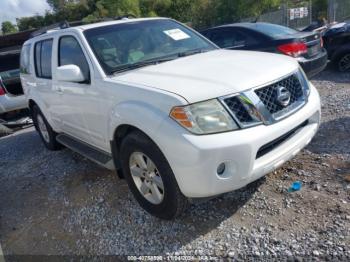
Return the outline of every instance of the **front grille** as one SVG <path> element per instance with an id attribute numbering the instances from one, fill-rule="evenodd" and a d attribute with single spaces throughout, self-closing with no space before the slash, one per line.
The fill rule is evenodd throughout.
<path id="1" fill-rule="evenodd" d="M 277 102 L 277 88 L 281 86 L 287 88 L 291 95 L 290 101 L 290 105 L 291 105 L 300 99 L 303 95 L 303 89 L 301 83 L 296 75 L 292 75 L 280 81 L 260 89 L 255 90 L 255 92 L 271 114 L 277 113 L 278 112 L 285 108 Z"/>
<path id="2" fill-rule="evenodd" d="M 253 119 L 247 111 L 241 102 L 238 97 L 234 96 L 235 97 L 231 97 L 224 99 L 224 101 L 228 107 L 238 120 L 242 123 L 249 123 L 253 121 Z"/>

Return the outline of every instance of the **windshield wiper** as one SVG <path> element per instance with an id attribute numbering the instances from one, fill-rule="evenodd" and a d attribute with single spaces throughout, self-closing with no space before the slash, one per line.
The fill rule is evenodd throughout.
<path id="1" fill-rule="evenodd" d="M 176 59 L 176 57 L 168 57 L 166 58 L 155 59 L 147 60 L 143 61 L 132 64 L 128 64 L 123 66 L 121 66 L 112 71 L 111 70 L 111 74 L 119 73 L 122 72 L 139 68 L 144 67 L 150 65 L 157 65 L 157 64 L 169 61 Z"/>
<path id="2" fill-rule="evenodd" d="M 176 54 L 161 58 L 156 59 L 152 59 L 139 62 L 132 64 L 128 64 L 120 66 L 112 71 L 109 73 L 114 74 L 119 73 L 135 69 L 143 67 L 150 65 L 157 65 L 157 64 L 177 59 L 177 58 L 184 57 L 201 53 L 207 52 L 210 50 L 204 49 L 198 49 L 194 50 L 188 51 L 178 53 Z"/>
<path id="3" fill-rule="evenodd" d="M 203 53 L 210 51 L 206 49 L 195 49 L 197 50 L 192 50 L 179 53 L 178 52 L 178 57 L 184 57 L 193 55 Z"/>

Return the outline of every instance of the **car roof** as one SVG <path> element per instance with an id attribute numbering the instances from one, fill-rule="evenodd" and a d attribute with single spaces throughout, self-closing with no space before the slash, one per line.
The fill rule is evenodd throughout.
<path id="1" fill-rule="evenodd" d="M 150 18 L 134 18 L 130 19 L 128 18 L 124 18 L 119 20 L 115 20 L 99 22 L 83 25 L 74 26 L 62 29 L 57 28 L 48 30 L 47 32 L 31 38 L 23 44 L 27 44 L 35 42 L 49 38 L 54 36 L 58 34 L 59 35 L 70 32 L 83 31 L 95 28 L 112 25 L 123 24 L 129 23 L 146 21 L 155 20 L 170 19 L 168 18 L 157 17 L 154 17 Z"/>
<path id="2" fill-rule="evenodd" d="M 259 22 L 243 22 L 241 23 L 235 23 L 222 25 L 207 29 L 208 30 L 219 28 L 234 27 L 246 28 L 251 29 L 255 29 L 253 28 L 260 25 L 264 25 L 266 24 L 273 25 L 269 23 Z"/>
<path id="3" fill-rule="evenodd" d="M 134 18 L 130 19 L 126 18 L 118 20 L 107 21 L 103 22 L 94 23 L 90 24 L 82 25 L 77 26 L 76 28 L 78 28 L 81 30 L 86 30 L 99 27 L 111 25 L 122 24 L 136 22 L 146 21 L 151 20 L 168 19 L 168 18 L 157 17 L 154 17 L 150 18 Z"/>

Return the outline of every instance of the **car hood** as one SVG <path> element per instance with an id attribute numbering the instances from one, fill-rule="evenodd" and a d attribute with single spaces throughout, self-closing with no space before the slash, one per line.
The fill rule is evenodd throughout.
<path id="1" fill-rule="evenodd" d="M 150 66 L 118 74 L 112 77 L 112 80 L 119 82 L 126 82 L 131 84 L 156 88 L 180 95 L 190 103 L 206 100 L 239 92 L 269 83 L 287 75 L 298 69 L 298 64 L 295 59 L 286 56 L 260 52 L 219 50 L 209 52 L 190 56 L 155 65 Z"/>

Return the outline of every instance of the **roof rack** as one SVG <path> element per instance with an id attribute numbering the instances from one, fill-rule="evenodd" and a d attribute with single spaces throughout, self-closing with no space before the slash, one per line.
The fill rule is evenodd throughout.
<path id="1" fill-rule="evenodd" d="M 120 20 L 132 18 L 136 18 L 136 16 L 132 14 L 126 14 L 126 15 L 115 17 L 114 20 Z"/>
<path id="2" fill-rule="evenodd" d="M 30 37 L 32 38 L 46 33 L 50 30 L 61 29 L 69 28 L 70 26 L 68 22 L 67 21 L 63 21 L 63 22 L 58 23 L 50 25 L 51 26 L 46 26 L 38 30 L 31 33 Z"/>

